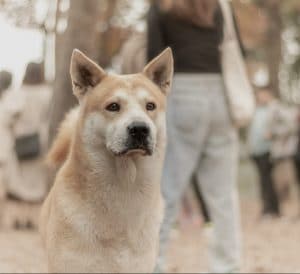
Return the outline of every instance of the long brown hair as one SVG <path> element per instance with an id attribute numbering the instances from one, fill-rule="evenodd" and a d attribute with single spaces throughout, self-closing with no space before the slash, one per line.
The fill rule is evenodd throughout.
<path id="1" fill-rule="evenodd" d="M 174 14 L 177 17 L 186 21 L 189 21 L 199 26 L 203 26 L 212 27 L 214 26 L 214 18 L 216 7 L 217 9 L 218 1 L 216 0 L 160 0 L 162 1 L 157 1 L 161 10 Z"/>

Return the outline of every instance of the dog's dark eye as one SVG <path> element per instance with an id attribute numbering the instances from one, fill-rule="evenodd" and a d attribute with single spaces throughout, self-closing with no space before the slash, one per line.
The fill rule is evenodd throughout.
<path id="1" fill-rule="evenodd" d="M 109 104 L 106 108 L 106 110 L 107 110 L 111 112 L 116 112 L 120 111 L 120 107 L 121 108 L 119 104 L 117 103 L 113 103 Z"/>
<path id="2" fill-rule="evenodd" d="M 148 111 L 152 111 L 156 109 L 156 107 L 155 103 L 150 102 L 146 104 L 146 108 Z"/>

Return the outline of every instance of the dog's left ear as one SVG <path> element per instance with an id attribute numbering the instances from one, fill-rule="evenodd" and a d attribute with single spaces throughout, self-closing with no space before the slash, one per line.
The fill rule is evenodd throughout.
<path id="1" fill-rule="evenodd" d="M 155 58 L 149 63 L 146 66 L 143 71 L 143 73 L 159 87 L 166 96 L 169 93 L 171 89 L 171 85 L 173 77 L 174 65 L 173 56 L 171 48 L 168 47 L 168 48 L 163 51 L 160 55 Z"/>
<path id="2" fill-rule="evenodd" d="M 80 51 L 76 49 L 72 52 L 70 71 L 72 82 L 73 87 L 73 91 L 77 98 L 79 99 L 86 94 L 86 92 L 100 83 L 106 75 L 106 72 L 99 66 Z"/>

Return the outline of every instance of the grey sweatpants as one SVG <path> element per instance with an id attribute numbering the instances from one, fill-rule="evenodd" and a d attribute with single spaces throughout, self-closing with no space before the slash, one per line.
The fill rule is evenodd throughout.
<path id="1" fill-rule="evenodd" d="M 240 266 L 240 231 L 239 208 L 236 182 L 237 172 L 238 146 L 237 133 L 230 120 L 227 105 L 225 99 L 222 77 L 218 74 L 175 74 L 172 93 L 169 98 L 167 115 L 168 137 L 168 143 L 162 182 L 162 190 L 165 201 L 165 216 L 161 230 L 160 255 L 158 259 L 158 266 L 163 263 L 169 235 L 177 214 L 181 199 L 194 172 L 199 182 L 213 225 L 213 236 L 210 245 L 210 271 L 214 273 L 228 273 L 238 271 Z"/>

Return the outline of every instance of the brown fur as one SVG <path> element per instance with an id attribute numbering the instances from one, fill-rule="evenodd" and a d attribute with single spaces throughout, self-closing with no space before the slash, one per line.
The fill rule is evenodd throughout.
<path id="1" fill-rule="evenodd" d="M 74 133 L 75 123 L 76 125 L 78 113 L 78 108 L 76 108 L 72 110 L 67 114 L 58 131 L 58 134 L 52 145 L 50 150 L 48 153 L 47 157 L 46 162 L 49 167 L 59 168 L 66 160 L 70 150 L 72 137 Z"/>

